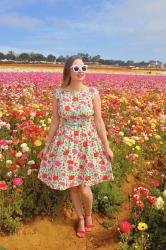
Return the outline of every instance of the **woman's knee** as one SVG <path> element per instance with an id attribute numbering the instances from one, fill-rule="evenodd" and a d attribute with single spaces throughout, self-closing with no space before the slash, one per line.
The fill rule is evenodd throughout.
<path id="1" fill-rule="evenodd" d="M 82 195 L 87 196 L 89 196 L 91 193 L 92 192 L 90 187 L 88 186 L 80 186 L 79 188 Z"/>
<path id="2" fill-rule="evenodd" d="M 79 191 L 78 186 L 74 186 L 76 187 L 71 187 L 70 189 L 70 193 L 71 192 L 75 193 Z"/>

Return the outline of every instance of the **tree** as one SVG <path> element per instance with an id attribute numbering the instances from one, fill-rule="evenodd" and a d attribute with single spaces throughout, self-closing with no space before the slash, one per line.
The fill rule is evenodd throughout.
<path id="1" fill-rule="evenodd" d="M 15 60 L 16 58 L 16 57 L 13 51 L 9 51 L 6 56 L 6 59 L 11 60 Z"/>
<path id="2" fill-rule="evenodd" d="M 2 60 L 6 57 L 5 56 L 1 51 L 0 53 L 0 60 Z"/>
<path id="3" fill-rule="evenodd" d="M 56 57 L 54 55 L 50 54 L 49 54 L 46 59 L 48 63 L 49 62 L 55 62 L 56 61 Z"/>
<path id="4" fill-rule="evenodd" d="M 56 61 L 59 62 L 65 62 L 66 58 L 63 56 L 59 56 Z"/>
<path id="5" fill-rule="evenodd" d="M 91 61 L 94 62 L 99 62 L 100 60 L 100 55 L 95 55 L 97 56 L 92 57 Z"/>
<path id="6" fill-rule="evenodd" d="M 31 62 L 32 61 L 45 61 L 46 60 L 45 56 L 41 55 L 43 54 L 37 53 L 32 53 L 34 52 L 30 53 Z"/>
<path id="7" fill-rule="evenodd" d="M 29 54 L 27 53 L 21 53 L 18 57 L 19 60 L 24 61 L 30 61 L 30 59 L 31 59 Z"/>

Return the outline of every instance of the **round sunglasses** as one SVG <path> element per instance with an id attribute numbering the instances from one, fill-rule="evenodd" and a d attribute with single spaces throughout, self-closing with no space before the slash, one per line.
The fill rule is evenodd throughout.
<path id="1" fill-rule="evenodd" d="M 75 72 L 80 72 L 78 71 L 86 72 L 88 67 L 88 65 L 84 65 L 80 66 L 76 65 L 72 65 L 74 66 L 71 66 L 71 70 Z"/>

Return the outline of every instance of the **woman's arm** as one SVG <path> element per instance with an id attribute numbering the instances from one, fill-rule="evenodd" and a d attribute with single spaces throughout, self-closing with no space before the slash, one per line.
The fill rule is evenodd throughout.
<path id="1" fill-rule="evenodd" d="M 107 139 L 106 129 L 105 126 L 104 122 L 102 118 L 101 111 L 101 99 L 99 94 L 96 94 L 94 98 L 91 100 L 93 101 L 94 113 L 95 123 L 99 137 L 100 137 L 105 149 L 106 150 L 110 149 L 108 140 Z"/>
<path id="2" fill-rule="evenodd" d="M 58 102 L 56 97 L 54 97 L 52 102 L 52 106 L 53 110 L 52 119 L 49 129 L 47 139 L 46 145 L 49 145 L 51 141 L 59 126 L 60 122 L 60 117 L 58 111 Z"/>

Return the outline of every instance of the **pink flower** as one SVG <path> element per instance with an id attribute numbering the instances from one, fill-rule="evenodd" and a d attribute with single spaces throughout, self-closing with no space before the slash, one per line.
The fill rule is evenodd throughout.
<path id="1" fill-rule="evenodd" d="M 13 179 L 13 185 L 15 186 L 19 186 L 23 184 L 23 179 L 21 178 L 17 178 Z"/>
<path id="2" fill-rule="evenodd" d="M 131 226 L 129 222 L 128 221 L 124 221 L 119 224 L 119 228 L 122 233 L 129 233 L 131 229 Z"/>

